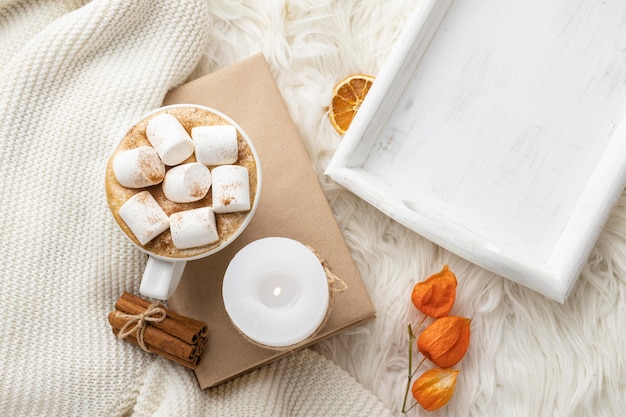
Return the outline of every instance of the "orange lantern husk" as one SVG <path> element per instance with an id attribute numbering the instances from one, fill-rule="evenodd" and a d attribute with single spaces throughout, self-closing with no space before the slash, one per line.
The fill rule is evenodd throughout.
<path id="1" fill-rule="evenodd" d="M 456 384 L 456 379 L 461 370 L 455 370 L 436 368 L 428 370 L 415 380 L 412 387 L 412 395 L 423 408 L 428 411 L 432 411 L 440 408 L 446 405 L 450 400 L 454 393 Z"/>
<path id="2" fill-rule="evenodd" d="M 455 301 L 457 283 L 457 279 L 453 272 L 449 269 L 448 265 L 444 265 L 442 270 L 423 281 L 416 284 L 413 289 L 411 297 L 413 303 L 417 309 L 428 316 L 435 318 L 443 317 L 448 315 Z"/>
<path id="3" fill-rule="evenodd" d="M 448 368 L 458 363 L 463 357 L 468 349 L 470 338 L 470 326 L 471 320 L 465 317 L 453 316 L 448 316 L 437 319 L 430 325 L 418 336 L 417 343 L 418 350 L 428 359 L 440 367 L 444 368 Z"/>

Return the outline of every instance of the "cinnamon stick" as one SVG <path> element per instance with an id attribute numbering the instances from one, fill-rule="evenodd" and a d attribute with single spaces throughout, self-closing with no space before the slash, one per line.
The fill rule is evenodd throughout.
<path id="1" fill-rule="evenodd" d="M 190 344 L 158 328 L 155 323 L 151 323 L 146 325 L 143 336 L 144 344 L 151 346 L 183 360 L 191 360 L 197 356 L 196 351 L 198 347 L 194 344 Z M 108 319 L 113 329 L 119 332 L 122 328 L 129 320 L 118 315 L 118 311 L 113 311 L 108 314 Z M 137 334 L 137 329 L 126 338 L 130 340 L 136 340 Z"/>
<path id="2" fill-rule="evenodd" d="M 193 359 L 189 360 L 185 360 L 182 358 L 171 354 L 147 343 L 145 343 L 148 348 L 151 352 L 163 357 L 176 363 L 191 369 L 195 369 L 197 366 L 201 357 L 202 356 L 196 355 Z M 132 344 L 139 346 L 138 341 L 133 337 L 128 337 L 124 340 L 126 340 Z M 114 334 L 117 336 L 119 335 L 119 329 L 112 328 Z"/>
<path id="3" fill-rule="evenodd" d="M 115 303 L 115 310 L 109 313 L 108 320 L 112 328 L 113 333 L 118 336 L 125 325 L 131 321 L 138 326 L 123 338 L 127 341 L 138 346 L 142 346 L 150 352 L 157 354 L 184 366 L 190 368 L 195 369 L 207 345 L 208 326 L 204 322 L 172 312 L 161 305 L 152 303 L 125 291 Z"/>
<path id="4" fill-rule="evenodd" d="M 208 338 L 206 337 L 201 337 L 199 341 L 196 348 L 196 354 L 197 356 L 201 356 L 206 348 L 208 343 Z"/>
<path id="5" fill-rule="evenodd" d="M 151 323 L 151 325 L 190 344 L 196 344 L 200 338 L 207 336 L 208 331 L 208 327 L 204 322 L 178 314 L 165 308 L 167 317 L 163 322 L 157 323 Z M 115 304 L 115 308 L 125 313 L 134 315 L 142 313 L 150 306 L 150 302 L 128 292 L 124 292 Z"/>

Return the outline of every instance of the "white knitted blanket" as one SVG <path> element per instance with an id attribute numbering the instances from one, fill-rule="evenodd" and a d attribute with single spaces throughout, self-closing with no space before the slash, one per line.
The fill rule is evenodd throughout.
<path id="1" fill-rule="evenodd" d="M 562 305 L 464 261 L 406 229 L 323 177 L 322 172 L 339 141 L 325 114 L 334 83 L 348 74 L 360 72 L 376 75 L 416 0 L 179 0 L 175 1 L 77 0 L 0 0 L 0 300 L 3 305 L 0 328 L 0 416 L 117 416 L 121 415 L 200 416 L 374 416 L 399 415 L 407 372 L 406 322 L 418 320 L 408 297 L 413 284 L 448 264 L 460 280 L 454 313 L 473 318 L 471 348 L 458 367 L 462 369 L 452 401 L 436 416 L 626 416 L 626 343 L 623 336 L 626 313 L 626 195 L 620 198 L 567 303 Z M 200 391 L 191 372 L 113 338 L 105 316 L 123 290 L 137 291 L 145 259 L 117 230 L 104 202 L 103 166 L 117 139 L 140 114 L 159 105 L 167 91 L 188 79 L 227 66 L 260 51 L 265 55 L 308 151 L 377 310 L 378 319 L 212 390 Z M 417 406 L 408 415 L 428 415 Z"/>

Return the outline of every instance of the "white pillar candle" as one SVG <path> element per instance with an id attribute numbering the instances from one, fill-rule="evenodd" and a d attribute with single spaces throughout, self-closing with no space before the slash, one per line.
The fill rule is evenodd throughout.
<path id="1" fill-rule="evenodd" d="M 193 154 L 194 150 L 194 145 L 191 138 L 183 126 L 176 117 L 168 113 L 162 113 L 149 120 L 146 129 L 146 135 L 151 144 L 155 148 L 165 165 L 172 166 L 179 164 Z"/>
<path id="2" fill-rule="evenodd" d="M 187 249 L 207 245 L 215 242 L 219 239 L 214 211 L 209 206 L 196 209 L 189 210 L 173 213 L 169 219 L 173 243 L 179 249 Z"/>
<path id="3" fill-rule="evenodd" d="M 191 136 L 195 146 L 195 154 L 197 161 L 207 166 L 212 166 L 230 164 L 234 164 L 238 158 L 238 151 L 237 132 L 235 127 L 231 125 L 212 125 L 208 126 L 200 126 L 192 128 Z"/>
<path id="4" fill-rule="evenodd" d="M 318 331 L 326 316 L 330 298 L 327 278 L 320 261 L 314 253 L 301 243 L 291 239 L 279 237 L 258 239 L 241 249 L 230 262 L 225 273 L 222 290 L 225 308 L 234 325 L 245 335 L 256 343 L 275 348 L 283 348 L 298 344 L 313 336 Z"/>
<path id="5" fill-rule="evenodd" d="M 119 210 L 119 214 L 141 244 L 144 245 L 169 228 L 169 219 L 158 203 L 149 191 L 141 191 L 126 201 Z"/>
<path id="6" fill-rule="evenodd" d="M 209 168 L 202 164 L 196 162 L 194 163 L 189 163 L 176 166 L 168 170 L 163 181 L 162 189 L 166 198 L 173 202 L 186 203 L 197 201 L 205 197 L 212 183 L 212 177 Z"/>
<path id="7" fill-rule="evenodd" d="M 237 165 L 222 165 L 216 167 L 211 171 L 212 177 L 212 204 L 213 208 L 216 213 L 230 213 L 250 210 L 249 174 L 247 168 Z"/>
<path id="8" fill-rule="evenodd" d="M 127 150 L 116 155 L 112 165 L 115 177 L 122 186 L 129 188 L 143 188 L 158 184 L 163 181 L 165 173 L 165 166 L 154 148 L 149 146 L 143 146 L 136 148 Z"/>

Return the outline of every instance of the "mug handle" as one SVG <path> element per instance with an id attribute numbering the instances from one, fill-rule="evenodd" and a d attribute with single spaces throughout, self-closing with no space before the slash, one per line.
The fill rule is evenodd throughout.
<path id="1" fill-rule="evenodd" d="M 168 300 L 173 294 L 177 287 L 185 267 L 187 261 L 178 261 L 172 262 L 159 259 L 149 255 L 140 286 L 140 293 L 144 296 L 161 300 Z"/>

